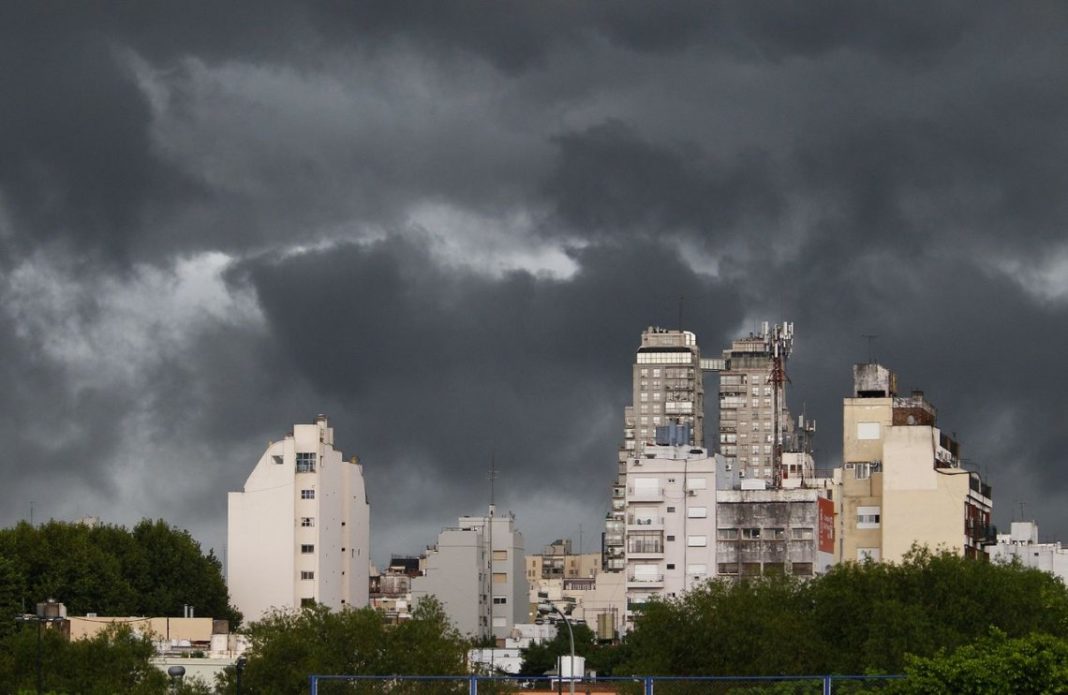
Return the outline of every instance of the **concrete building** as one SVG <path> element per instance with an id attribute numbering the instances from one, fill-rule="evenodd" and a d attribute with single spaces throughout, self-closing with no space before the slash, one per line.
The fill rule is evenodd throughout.
<path id="1" fill-rule="evenodd" d="M 704 448 L 692 446 L 687 425 L 662 427 L 658 437 L 660 443 L 643 446 L 640 455 L 628 459 L 625 516 L 625 544 L 627 619 L 633 619 L 633 610 L 655 595 L 670 597 L 678 595 L 714 575 L 716 556 L 716 460 Z"/>
<path id="2" fill-rule="evenodd" d="M 283 440 L 269 444 L 245 483 L 243 491 L 228 494 L 228 587 L 233 603 L 249 621 L 256 620 L 271 608 L 292 609 L 318 602 L 333 609 L 367 606 L 368 598 L 370 512 L 365 490 L 362 467 L 355 459 L 344 461 L 341 452 L 334 448 L 334 433 L 325 416 L 318 416 L 314 424 L 298 424 Z"/>
<path id="3" fill-rule="evenodd" d="M 854 365 L 854 395 L 843 402 L 843 467 L 836 472 L 836 499 L 839 535 L 836 556 L 840 561 L 873 560 L 899 561 L 915 543 L 935 549 L 944 548 L 973 558 L 981 555 L 985 544 L 992 542 L 990 522 L 992 508 L 991 489 L 976 473 L 962 468 L 959 443 L 936 427 L 937 412 L 919 390 L 906 397 L 897 395 L 895 374 L 877 363 Z"/>
<path id="4" fill-rule="evenodd" d="M 440 600 L 450 618 L 461 632 L 480 639 L 492 635 L 501 641 L 509 635 L 515 624 L 527 622 L 528 598 L 523 537 L 516 527 L 514 515 L 497 516 L 492 506 L 486 517 L 461 516 L 456 527 L 444 529 L 439 535 L 437 545 L 428 549 L 423 564 L 423 575 L 413 578 L 411 586 L 412 599 L 416 604 L 422 598 L 432 594 Z"/>
<path id="5" fill-rule="evenodd" d="M 604 570 L 615 573 L 624 569 L 624 504 L 628 459 L 641 455 L 644 447 L 654 444 L 656 427 L 673 423 L 687 425 L 690 439 L 687 444 L 703 447 L 704 399 L 703 377 L 700 352 L 693 332 L 650 327 L 643 332 L 632 369 L 632 403 L 624 408 L 624 432 L 623 443 L 619 450 L 617 477 L 613 491 L 612 504 L 606 523 L 602 553 Z"/>
<path id="6" fill-rule="evenodd" d="M 542 554 L 526 556 L 526 571 L 529 584 L 537 580 L 587 578 L 593 578 L 599 573 L 601 566 L 601 553 L 574 554 L 571 539 L 559 539 L 544 548 Z"/>
<path id="7" fill-rule="evenodd" d="M 773 458 L 776 444 L 780 437 L 784 450 L 799 450 L 794 425 L 787 406 L 784 382 L 778 389 L 772 378 L 777 338 L 782 350 L 781 357 L 784 364 L 792 344 L 793 328 L 789 322 L 771 327 L 765 321 L 760 332 L 733 341 L 731 347 L 723 351 L 722 369 L 719 376 L 719 450 L 731 468 L 738 470 L 741 477 L 765 479 L 771 482 L 773 478 Z M 782 433 L 775 433 L 777 421 Z M 779 412 L 779 420 L 774 417 L 775 411 Z"/>
<path id="8" fill-rule="evenodd" d="M 1063 548 L 1061 542 L 1039 543 L 1038 525 L 1034 522 L 1017 522 L 1013 521 L 1009 534 L 997 534 L 995 545 L 988 546 L 986 550 L 991 560 L 1007 562 L 1018 561 L 1025 567 L 1037 569 L 1054 574 L 1068 583 L 1068 548 Z"/>

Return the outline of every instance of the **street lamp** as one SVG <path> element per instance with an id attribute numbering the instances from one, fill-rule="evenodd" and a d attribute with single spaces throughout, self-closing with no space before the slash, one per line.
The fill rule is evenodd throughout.
<path id="1" fill-rule="evenodd" d="M 551 612 L 557 613 L 564 621 L 569 633 L 570 649 L 570 668 L 569 687 L 570 695 L 575 695 L 575 663 L 574 665 L 575 653 L 574 640 L 572 628 L 569 620 L 565 614 L 553 603 L 547 600 L 548 596 L 545 592 L 539 592 L 538 596 L 539 600 L 538 609 L 539 614 L 546 615 Z M 562 677 L 562 672 L 557 675 Z"/>
<path id="2" fill-rule="evenodd" d="M 66 613 L 62 604 L 50 599 L 46 602 L 37 604 L 37 613 L 16 616 L 15 621 L 20 624 L 35 623 L 37 632 L 36 641 L 36 692 L 39 694 L 43 692 L 42 649 L 41 623 L 64 622 Z"/>
<path id="3" fill-rule="evenodd" d="M 172 682 L 172 692 L 177 693 L 187 669 L 180 665 L 174 665 L 168 668 L 167 673 Z"/>

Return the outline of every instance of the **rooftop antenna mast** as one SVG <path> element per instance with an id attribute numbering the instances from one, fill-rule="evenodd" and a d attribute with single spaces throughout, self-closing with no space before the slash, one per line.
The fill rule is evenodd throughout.
<path id="1" fill-rule="evenodd" d="M 490 483 L 490 503 L 485 527 L 486 533 L 487 557 L 486 561 L 488 569 L 487 580 L 487 603 L 489 616 L 488 623 L 489 635 L 495 647 L 496 639 L 494 631 L 494 623 L 493 580 L 494 562 L 493 529 L 495 514 L 495 481 L 497 474 L 495 463 L 495 449 L 491 449 L 491 460 L 488 478 Z M 493 655 L 491 650 L 491 664 L 493 659 Z"/>
<path id="2" fill-rule="evenodd" d="M 684 295 L 680 295 L 678 303 L 678 329 L 680 332 L 683 331 L 683 319 L 684 299 Z"/>
<path id="3" fill-rule="evenodd" d="M 768 381 L 772 386 L 772 413 L 774 432 L 774 448 L 772 464 L 773 489 L 781 489 L 783 477 L 782 455 L 784 448 L 784 426 L 782 412 L 785 401 L 785 384 L 789 381 L 785 367 L 785 363 L 792 349 L 793 333 L 793 324 L 788 322 L 774 325 L 770 330 L 766 322 L 763 326 L 763 335 L 766 347 L 772 356 L 772 363 Z"/>

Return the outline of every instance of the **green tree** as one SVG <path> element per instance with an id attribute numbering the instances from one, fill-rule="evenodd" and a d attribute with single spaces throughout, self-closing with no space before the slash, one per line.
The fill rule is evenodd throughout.
<path id="1" fill-rule="evenodd" d="M 230 620 L 234 628 L 240 623 L 240 614 L 230 606 L 220 563 L 211 552 L 203 554 L 199 545 L 187 532 L 173 528 L 162 521 L 143 520 L 131 531 L 119 526 L 90 526 L 52 521 L 35 527 L 23 522 L 12 528 L 0 530 L 0 554 L 10 566 L 0 566 L 0 601 L 4 600 L 5 592 L 16 591 L 14 603 L 31 611 L 37 602 L 50 598 L 63 602 L 72 615 L 94 612 L 107 615 L 140 615 L 179 616 L 184 604 L 192 605 L 200 615 Z M 12 571 L 15 578 L 4 579 Z"/>
<path id="2" fill-rule="evenodd" d="M 942 653 L 932 657 L 910 657 L 906 669 L 906 679 L 893 684 L 883 692 L 901 695 L 983 695 L 989 693 L 1012 693 L 1016 695 L 1033 695 L 1068 692 L 1068 641 L 1047 635 L 1035 634 L 1010 640 L 1002 631 L 993 630 L 989 636 L 969 645 L 961 647 L 950 654 Z"/>
<path id="3" fill-rule="evenodd" d="M 926 657 L 971 643 L 997 627 L 1012 639 L 1038 632 L 1068 638 L 1068 590 L 1059 579 L 1039 571 L 914 549 L 901 563 L 847 563 L 804 583 L 789 577 L 768 577 L 732 582 L 715 580 L 676 599 L 646 603 L 625 646 L 623 662 L 615 669 L 614 674 L 711 675 L 786 675 L 804 673 L 901 673 L 909 654 Z"/>
<path id="4" fill-rule="evenodd" d="M 276 611 L 249 626 L 248 633 L 251 644 L 242 678 L 243 693 L 281 694 L 305 692 L 310 674 L 361 675 L 462 675 L 466 673 L 465 654 L 468 644 L 450 624 L 440 604 L 435 599 L 422 599 L 411 620 L 396 627 L 385 624 L 380 613 L 370 608 L 332 611 L 320 604 L 297 611 Z M 231 667 L 219 681 L 220 689 L 227 693 L 235 691 L 236 674 Z M 422 693 L 436 689 L 428 685 L 418 690 Z"/>
<path id="5" fill-rule="evenodd" d="M 556 668 L 558 657 L 570 655 L 570 640 L 567 628 L 563 623 L 558 623 L 555 637 L 551 640 L 531 645 L 523 651 L 523 660 L 520 670 L 521 675 L 539 677 Z M 598 650 L 594 633 L 588 626 L 581 624 L 572 624 L 576 655 L 593 659 Z M 592 664 L 588 663 L 589 668 L 595 668 Z"/>
<path id="6" fill-rule="evenodd" d="M 155 651 L 149 637 L 134 634 L 127 625 L 113 625 L 92 638 L 68 641 L 56 630 L 41 627 L 39 636 L 37 624 L 29 623 L 0 642 L 0 692 L 34 691 L 36 687 L 38 654 L 40 658 L 42 679 L 45 691 L 57 693 L 80 693 L 86 695 L 109 695 L 113 693 L 130 693 L 134 695 L 155 695 L 163 693 L 166 687 L 166 675 L 149 662 Z"/>

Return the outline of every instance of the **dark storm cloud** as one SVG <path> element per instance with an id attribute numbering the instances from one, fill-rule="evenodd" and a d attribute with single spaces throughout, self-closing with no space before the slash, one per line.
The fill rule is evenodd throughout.
<path id="1" fill-rule="evenodd" d="M 698 145 L 682 142 L 659 146 L 647 141 L 622 122 L 613 120 L 579 132 L 560 135 L 555 141 L 559 149 L 557 164 L 545 185 L 547 196 L 556 202 L 556 210 L 566 226 L 555 231 L 576 230 L 584 236 L 630 232 L 648 236 L 679 231 L 715 237 L 734 230 L 743 218 L 762 226 L 774 221 L 783 204 L 779 182 L 767 152 L 744 151 L 725 165 L 704 154 Z"/>
<path id="2" fill-rule="evenodd" d="M 496 448 L 502 487 L 518 507 L 551 490 L 567 501 L 557 519 L 519 518 L 531 548 L 583 520 L 592 535 L 612 481 L 633 351 L 647 324 L 675 324 L 679 296 L 706 355 L 757 320 L 785 318 L 798 323 L 791 403 L 819 420 L 820 466 L 834 465 L 840 446 L 840 398 L 850 391 L 850 364 L 868 355 L 862 333 L 877 333 L 876 351 L 908 387 L 924 388 L 972 460 L 989 468 L 1003 521 L 1013 500 L 1026 499 L 1050 533 L 1068 535 L 1068 519 L 1056 504 L 1062 491 L 1064 378 L 1055 367 L 1064 336 L 1068 165 L 1066 9 L 1062 4 L 847 3 L 425 2 L 380 3 L 132 4 L 119 7 L 39 3 L 7 4 L 0 13 L 0 230 L 0 348 L 9 510 L 61 480 L 105 508 L 119 500 L 221 540 L 226 489 L 237 489 L 266 442 L 323 410 L 332 417 L 343 450 L 363 456 L 375 507 L 377 553 L 413 550 L 453 516 L 480 508 L 488 453 Z M 203 276 L 186 281 L 181 302 L 163 302 L 173 284 L 139 280 L 220 250 L 235 261 L 224 293 L 197 295 Z"/>
<path id="3" fill-rule="evenodd" d="M 493 450 L 503 474 L 500 491 L 515 501 L 532 501 L 541 496 L 594 505 L 593 522 L 603 511 L 603 488 L 610 480 L 622 425 L 621 404 L 629 399 L 628 372 L 640 333 L 648 323 L 665 324 L 675 318 L 680 295 L 695 299 L 686 315 L 713 340 L 722 341 L 724 328 L 740 321 L 734 292 L 684 266 L 672 249 L 652 244 L 593 246 L 572 253 L 580 269 L 569 279 L 540 278 L 519 271 L 497 280 L 463 272 L 446 272 L 414 243 L 395 240 L 362 247 L 346 246 L 292 258 L 252 262 L 241 272 L 257 290 L 273 339 L 288 353 L 285 361 L 311 381 L 314 392 L 331 394 L 345 409 L 334 418 L 340 442 L 366 462 L 377 515 L 388 525 L 415 513 L 432 527 L 448 522 L 437 506 L 413 504 L 403 482 L 430 479 L 449 491 L 436 493 L 458 514 L 485 504 L 485 486 L 471 483 L 484 477 Z M 545 525 L 546 520 L 526 519 L 525 527 Z"/>

